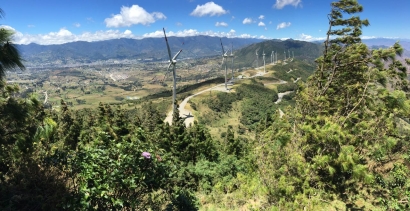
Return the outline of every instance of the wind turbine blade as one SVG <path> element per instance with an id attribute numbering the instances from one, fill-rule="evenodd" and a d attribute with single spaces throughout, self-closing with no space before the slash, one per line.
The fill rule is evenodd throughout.
<path id="1" fill-rule="evenodd" d="M 168 73 L 170 68 L 172 64 L 173 63 L 169 63 L 169 65 L 167 69 L 167 73 Z"/>
<path id="2" fill-rule="evenodd" d="M 165 75 L 164 76 L 163 81 L 162 79 L 161 83 L 164 83 L 168 77 L 170 71 L 167 71 Z"/>
<path id="3" fill-rule="evenodd" d="M 171 52 L 168 42 L 167 37 L 165 32 L 165 28 L 163 28 L 163 30 L 165 38 L 168 51 L 170 62 L 172 62 Z"/>
<path id="4" fill-rule="evenodd" d="M 222 54 L 224 57 L 225 53 L 224 48 L 222 42 L 221 37 L 220 39 L 222 50 Z"/>
<path id="5" fill-rule="evenodd" d="M 182 51 L 181 49 L 173 58 L 172 61 L 176 60 L 179 55 Z"/>

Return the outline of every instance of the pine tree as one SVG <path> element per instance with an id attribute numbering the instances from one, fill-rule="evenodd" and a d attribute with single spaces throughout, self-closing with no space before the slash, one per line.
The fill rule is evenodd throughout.
<path id="1" fill-rule="evenodd" d="M 394 205 L 401 208 L 409 207 L 407 200 L 402 200 L 406 192 L 401 187 L 409 187 L 409 169 L 403 167 L 409 147 L 409 139 L 397 123 L 408 120 L 410 112 L 409 85 L 405 67 L 395 58 L 403 53 L 403 49 L 398 43 L 387 49 L 370 50 L 360 40 L 362 26 L 369 26 L 369 21 L 360 19 L 356 14 L 363 11 L 363 7 L 355 0 L 340 0 L 331 4 L 331 11 L 328 16 L 329 26 L 322 56 L 317 59 L 317 69 L 305 84 L 300 85 L 296 98 L 295 110 L 284 111 L 289 115 L 284 119 L 273 118 L 273 124 L 260 135 L 259 145 L 255 150 L 262 180 L 269 188 L 270 202 L 284 205 L 288 201 L 289 209 L 302 209 L 300 199 L 310 203 L 313 194 L 316 199 L 329 201 L 336 200 L 343 201 L 346 208 L 357 206 L 356 202 L 361 199 L 372 205 L 379 206 L 389 209 Z M 273 166 L 273 170 L 268 168 Z"/>
<path id="2" fill-rule="evenodd" d="M 403 49 L 397 44 L 390 48 L 370 51 L 360 38 L 362 26 L 369 26 L 369 21 L 353 15 L 347 18 L 343 16 L 362 12 L 363 8 L 356 0 L 341 0 L 331 4 L 332 8 L 329 17 L 329 28 L 324 46 L 323 56 L 317 59 L 317 70 L 300 89 L 297 98 L 297 111 L 296 125 L 302 145 L 304 156 L 315 176 L 311 178 L 310 183 L 321 190 L 335 194 L 345 202 L 347 207 L 353 205 L 360 190 L 372 183 L 377 172 L 368 165 L 373 162 L 377 165 L 384 165 L 375 159 L 374 155 L 381 148 L 387 149 L 383 156 L 392 155 L 402 140 L 397 135 L 395 120 L 409 114 L 409 101 L 404 92 L 409 87 L 406 78 L 406 71 L 396 57 L 401 55 Z"/>

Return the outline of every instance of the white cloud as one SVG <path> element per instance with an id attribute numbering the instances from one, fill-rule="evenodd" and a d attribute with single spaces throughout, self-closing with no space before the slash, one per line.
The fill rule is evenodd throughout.
<path id="1" fill-rule="evenodd" d="M 283 22 L 277 25 L 277 29 L 281 29 L 289 27 L 291 24 L 290 22 Z"/>
<path id="2" fill-rule="evenodd" d="M 112 15 L 112 17 L 110 18 L 106 18 L 105 21 L 107 27 L 122 27 L 126 26 L 128 27 L 132 25 L 140 24 L 145 25 L 149 25 L 152 23 L 156 22 L 157 20 L 166 19 L 166 17 L 163 13 L 159 12 L 148 13 L 145 9 L 137 5 L 132 5 L 131 7 L 127 7 L 123 6 L 121 9 L 120 14 Z"/>
<path id="3" fill-rule="evenodd" d="M 262 20 L 266 17 L 264 15 L 260 15 L 258 19 Z"/>
<path id="4" fill-rule="evenodd" d="M 132 35 L 132 31 L 128 30 L 127 29 L 124 33 L 124 35 Z"/>
<path id="5" fill-rule="evenodd" d="M 31 24 L 26 26 L 29 28 L 34 28 L 36 26 Z"/>
<path id="6" fill-rule="evenodd" d="M 142 35 L 134 35 L 131 30 L 119 31 L 121 30 L 111 30 L 113 29 L 102 31 L 102 30 L 94 32 L 85 32 L 81 34 L 74 34 L 67 29 L 63 28 L 56 32 L 52 32 L 45 34 L 39 34 L 35 35 L 29 34 L 24 34 L 7 25 L 0 25 L 0 28 L 5 28 L 14 31 L 13 39 L 13 43 L 18 44 L 27 44 L 34 43 L 42 45 L 60 44 L 78 41 L 85 41 L 90 42 L 107 40 L 123 38 L 140 39 L 151 37 L 158 37 L 162 38 L 164 36 L 162 30 L 155 31 L 150 33 L 146 33 Z M 179 37 L 196 36 L 201 35 L 218 37 L 239 38 L 259 38 L 255 35 L 246 34 L 236 35 L 236 31 L 234 29 L 230 29 L 228 32 L 224 32 L 218 31 L 216 32 L 211 30 L 199 32 L 198 30 L 194 29 L 187 29 L 174 32 L 175 31 L 167 31 L 167 36 L 175 36 Z"/>
<path id="7" fill-rule="evenodd" d="M 325 37 L 313 37 L 313 36 L 302 33 L 303 34 L 300 34 L 298 38 L 297 39 L 297 40 L 308 41 L 308 42 L 313 41 L 317 41 L 324 40 L 327 38 Z"/>
<path id="8" fill-rule="evenodd" d="M 257 36 L 253 36 L 249 34 L 242 34 L 237 37 L 242 38 L 257 38 Z"/>
<path id="9" fill-rule="evenodd" d="M 79 23 L 74 23 L 73 26 L 77 27 L 77 28 L 81 26 L 81 24 Z"/>
<path id="10" fill-rule="evenodd" d="M 296 7 L 303 1 L 299 0 L 276 0 L 276 3 L 272 6 L 277 9 L 281 9 L 286 6 L 289 5 L 291 5 Z"/>
<path id="11" fill-rule="evenodd" d="M 178 26 L 182 26 L 183 24 L 179 22 L 177 22 L 176 25 Z"/>
<path id="12" fill-rule="evenodd" d="M 246 18 L 243 20 L 243 24 L 248 24 L 252 23 L 252 19 L 250 18 Z"/>
<path id="13" fill-rule="evenodd" d="M 361 36 L 361 39 L 374 39 L 378 37 L 372 36 Z M 395 39 L 395 37 L 391 37 L 393 38 L 389 38 L 391 39 Z"/>
<path id="14" fill-rule="evenodd" d="M 265 25 L 261 20 L 258 24 L 258 26 L 265 26 Z"/>
<path id="15" fill-rule="evenodd" d="M 55 33 L 51 32 L 53 33 L 50 33 L 50 35 L 55 35 L 59 37 L 66 37 L 73 36 L 73 34 L 69 31 L 64 28 L 63 28 L 58 31 L 60 32 Z"/>
<path id="16" fill-rule="evenodd" d="M 215 26 L 220 27 L 218 26 L 227 27 L 228 25 L 228 24 L 224 22 L 216 22 Z"/>
<path id="17" fill-rule="evenodd" d="M 20 32 L 9 26 L 2 25 L 0 28 L 5 28 L 14 31 L 13 40 L 14 44 L 26 44 L 35 43 L 43 45 L 60 44 L 71 42 L 80 41 L 88 41 L 88 42 L 105 40 L 123 38 L 142 38 L 140 37 L 134 36 L 130 30 L 126 30 L 122 32 L 118 30 L 114 30 L 98 31 L 93 33 L 87 32 L 77 35 L 64 28 L 63 28 L 56 32 L 52 32 L 45 34 L 38 34 L 34 35 L 30 34 L 24 34 Z"/>
<path id="18" fill-rule="evenodd" d="M 236 36 L 236 31 L 232 29 L 228 32 L 215 32 L 211 30 L 202 32 L 200 32 L 195 29 L 187 29 L 189 30 L 184 30 L 175 32 L 171 31 L 167 32 L 167 36 L 172 37 L 170 36 L 181 37 L 196 36 L 201 35 L 217 37 L 226 37 L 231 38 L 236 37 L 240 37 L 243 35 Z M 163 37 L 163 30 L 159 30 L 154 32 L 144 34 L 141 38 L 156 37 Z M 249 38 L 256 38 L 256 36 L 250 36 L 249 34 Z"/>
<path id="19" fill-rule="evenodd" d="M 223 9 L 220 5 L 218 5 L 213 2 L 208 2 L 203 5 L 197 5 L 197 6 L 190 15 L 192 16 L 196 16 L 200 17 L 208 15 L 211 16 L 215 16 L 215 15 L 219 16 L 227 13 L 227 11 Z"/>

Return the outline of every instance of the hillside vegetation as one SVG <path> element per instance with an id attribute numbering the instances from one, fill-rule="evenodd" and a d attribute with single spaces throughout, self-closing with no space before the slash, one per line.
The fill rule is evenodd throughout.
<path id="1" fill-rule="evenodd" d="M 45 109 L 35 96 L 19 97 L 19 86 L 6 84 L 0 73 L 0 210 L 410 210 L 410 88 L 405 66 L 396 58 L 402 54 L 403 48 L 398 44 L 386 49 L 370 50 L 360 39 L 362 27 L 368 26 L 370 22 L 357 16 L 364 8 L 355 0 L 340 0 L 331 4 L 328 37 L 323 46 L 323 52 L 316 60 L 315 68 L 305 60 L 282 61 L 268 69 L 269 73 L 261 77 L 235 81 L 230 93 L 211 91 L 193 98 L 190 105 L 198 119 L 193 126 L 186 127 L 176 109 L 171 125 L 164 123 L 164 102 L 159 99 L 170 94 L 166 92 L 151 96 L 135 104 L 117 105 L 99 104 L 98 108 L 71 110 L 63 99 L 58 110 Z M 6 56 L 0 51 L 0 70 L 20 67 L 18 50 Z M 10 49 L 10 31 L 0 31 L 0 44 L 2 49 Z M 288 98 L 277 104 L 278 93 L 294 91 Z M 184 87 L 186 93 L 198 87 Z M 246 55 L 256 53 L 250 50 Z"/>
<path id="2" fill-rule="evenodd" d="M 273 50 L 277 56 L 277 60 L 283 60 L 285 57 L 284 53 L 286 50 L 286 58 L 289 58 L 289 52 L 292 57 L 298 58 L 300 60 L 306 61 L 312 63 L 318 57 L 323 48 L 320 44 L 313 43 L 289 39 L 284 41 L 280 40 L 269 40 L 257 43 L 254 43 L 235 52 L 235 60 L 237 65 L 241 67 L 256 67 L 256 51 L 259 56 L 258 62 L 259 66 L 263 66 L 263 57 L 262 55 L 265 51 L 265 61 L 267 64 L 271 62 L 271 54 Z"/>

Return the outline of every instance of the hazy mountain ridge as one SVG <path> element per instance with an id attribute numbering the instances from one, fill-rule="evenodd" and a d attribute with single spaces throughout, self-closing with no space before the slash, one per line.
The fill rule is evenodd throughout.
<path id="1" fill-rule="evenodd" d="M 164 38 L 147 38 L 139 40 L 133 39 L 123 38 L 103 41 L 91 42 L 80 41 L 57 45 L 41 45 L 35 44 L 21 45 L 17 45 L 20 50 L 25 61 L 33 66 L 49 63 L 69 64 L 74 62 L 81 63 L 87 63 L 101 60 L 116 59 L 155 60 L 168 60 L 166 46 Z M 285 40 L 271 39 L 273 40 L 265 40 L 250 38 L 228 38 L 224 37 L 222 40 L 226 51 L 231 49 L 231 44 L 233 45 L 235 53 L 235 63 L 241 66 L 256 66 L 256 58 L 255 51 L 258 50 L 259 58 L 259 67 L 263 64 L 262 54 L 264 50 L 265 54 L 266 63 L 270 63 L 271 59 L 270 56 L 272 51 L 278 54 L 277 60 L 284 60 L 284 50 L 289 58 L 288 51 L 297 58 L 302 60 L 313 61 L 322 54 L 323 42 L 309 42 L 289 39 Z M 203 36 L 181 37 L 169 37 L 169 43 L 173 54 L 182 48 L 183 52 L 179 58 L 198 58 L 208 56 L 216 56 L 221 54 L 220 37 Z M 375 39 L 364 39 L 361 40 L 371 48 L 383 48 L 391 46 L 399 40 L 394 39 L 379 38 Z M 403 39 L 399 42 L 405 49 L 403 56 L 410 57 L 410 40 Z"/>
<path id="2" fill-rule="evenodd" d="M 36 44 L 22 45 L 18 45 L 24 59 L 28 62 L 40 63 L 43 62 L 51 62 L 57 60 L 67 61 L 68 60 L 77 60 L 81 62 L 90 62 L 98 60 L 117 59 L 143 59 L 166 60 L 168 55 L 164 38 L 147 38 L 139 40 L 122 38 L 104 41 L 92 42 L 81 41 L 57 45 L 40 45 Z M 212 56 L 220 54 L 221 49 L 219 37 L 201 36 L 195 36 L 191 37 L 170 37 L 168 38 L 172 53 L 175 53 L 182 48 L 183 52 L 179 58 Z M 226 48 L 232 44 L 235 49 L 254 43 L 262 41 L 260 39 L 246 38 L 222 38 Z"/>
<path id="3" fill-rule="evenodd" d="M 363 44 L 364 43 L 370 47 L 375 46 L 384 46 L 388 47 L 392 46 L 397 42 L 404 48 L 408 50 L 410 50 L 410 39 L 402 39 L 396 38 L 398 39 L 392 38 L 376 38 L 372 39 L 362 39 Z"/>

